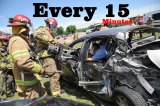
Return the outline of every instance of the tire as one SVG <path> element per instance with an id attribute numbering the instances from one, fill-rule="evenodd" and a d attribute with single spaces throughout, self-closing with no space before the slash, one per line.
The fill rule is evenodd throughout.
<path id="1" fill-rule="evenodd" d="M 127 87 L 128 86 L 120 86 L 122 87 L 115 88 L 112 95 L 112 100 L 115 105 L 116 106 L 148 106 L 147 103 L 144 99 L 139 93 L 132 89 Z"/>

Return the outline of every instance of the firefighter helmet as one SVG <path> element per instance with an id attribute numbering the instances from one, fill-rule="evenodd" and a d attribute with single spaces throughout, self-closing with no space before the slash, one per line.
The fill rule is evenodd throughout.
<path id="1" fill-rule="evenodd" d="M 55 30 L 58 24 L 57 20 L 53 18 L 48 18 L 45 20 L 46 24 L 49 24 L 49 28 L 53 31 Z"/>
<path id="2" fill-rule="evenodd" d="M 30 20 L 27 16 L 20 14 L 15 15 L 13 18 L 9 18 L 9 23 L 11 24 L 7 25 L 12 27 L 13 26 L 19 26 L 23 25 L 29 27 L 32 25 Z"/>

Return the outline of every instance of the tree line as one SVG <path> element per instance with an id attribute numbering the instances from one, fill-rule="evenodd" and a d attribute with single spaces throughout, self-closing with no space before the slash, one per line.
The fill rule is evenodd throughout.
<path id="1" fill-rule="evenodd" d="M 74 34 L 76 31 L 77 30 L 75 25 L 71 25 L 67 26 L 66 30 L 63 30 L 65 29 L 61 26 L 57 27 L 57 33 L 56 31 L 57 35 L 63 35 Z M 45 26 L 39 26 L 39 27 L 34 30 L 36 30 L 40 28 L 43 28 Z"/>
<path id="2" fill-rule="evenodd" d="M 71 25 L 67 26 L 66 30 L 63 30 L 65 29 L 61 26 L 57 27 L 57 33 L 56 31 L 57 35 L 57 36 L 62 35 L 66 35 L 73 34 L 77 32 L 86 32 L 86 30 L 94 28 L 94 25 L 90 25 L 89 27 L 77 29 L 75 25 Z M 36 29 L 42 28 L 45 26 L 41 26 Z"/>

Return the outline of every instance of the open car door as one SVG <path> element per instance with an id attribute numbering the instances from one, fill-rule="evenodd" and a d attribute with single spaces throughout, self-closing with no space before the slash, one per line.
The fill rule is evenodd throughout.
<path id="1" fill-rule="evenodd" d="M 81 80 L 79 81 L 79 85 L 85 87 L 87 90 L 95 92 L 96 91 L 100 93 L 103 88 L 107 82 L 103 78 L 103 71 L 101 71 L 101 68 L 103 68 L 108 59 L 114 52 L 116 47 L 116 43 L 115 39 L 109 36 L 105 37 L 92 38 L 86 41 L 85 42 L 82 48 L 81 55 Z M 106 45 L 105 50 L 105 51 L 107 54 L 105 57 L 98 60 L 88 60 L 93 44 L 99 44 L 99 49 L 97 51 L 100 49 L 101 49 L 102 45 L 101 44 L 102 42 Z M 94 54 L 90 57 L 93 58 L 96 53 L 95 51 L 95 54 Z"/>

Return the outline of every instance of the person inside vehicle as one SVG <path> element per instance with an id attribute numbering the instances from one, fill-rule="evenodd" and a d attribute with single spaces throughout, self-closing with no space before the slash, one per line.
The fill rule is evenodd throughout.
<path id="1" fill-rule="evenodd" d="M 92 57 L 87 59 L 89 61 L 98 61 L 102 60 L 106 58 L 108 53 L 107 54 L 106 47 L 106 40 L 102 40 L 100 43 L 100 47 L 95 53 Z"/>
<path id="2" fill-rule="evenodd" d="M 96 43 L 93 43 L 90 50 L 89 51 L 88 57 L 91 58 L 92 58 L 93 54 L 94 56 L 96 52 L 100 47 L 100 45 Z"/>

